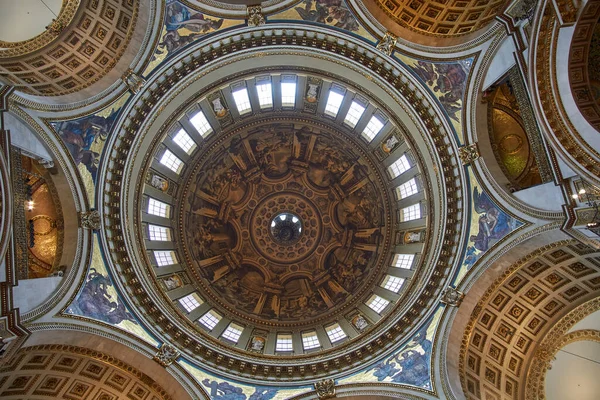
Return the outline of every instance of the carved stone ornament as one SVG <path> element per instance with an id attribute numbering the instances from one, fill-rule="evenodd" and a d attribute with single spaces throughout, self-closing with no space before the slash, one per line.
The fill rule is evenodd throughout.
<path id="1" fill-rule="evenodd" d="M 377 49 L 383 52 L 388 55 L 391 55 L 397 42 L 397 37 L 391 33 L 387 32 L 380 42 L 377 45 Z"/>
<path id="2" fill-rule="evenodd" d="M 59 34 L 63 31 L 65 27 L 63 23 L 54 19 L 53 19 L 51 23 L 46 27 L 47 30 L 55 35 Z"/>
<path id="3" fill-rule="evenodd" d="M 135 94 L 139 92 L 144 85 L 146 81 L 141 77 L 134 72 L 130 67 L 123 75 L 121 79 L 127 86 L 130 91 Z"/>
<path id="4" fill-rule="evenodd" d="M 85 229 L 98 230 L 101 226 L 101 221 L 99 213 L 97 210 L 92 210 L 88 212 L 83 212 L 79 213 L 80 219 L 80 226 Z"/>
<path id="5" fill-rule="evenodd" d="M 460 306 L 461 303 L 464 297 L 464 294 L 454 288 L 450 287 L 449 287 L 442 293 L 442 297 L 441 302 L 447 305 L 456 307 Z"/>
<path id="6" fill-rule="evenodd" d="M 263 14 L 262 15 L 262 10 L 261 6 L 248 6 L 247 8 L 248 22 L 248 26 L 260 26 L 265 24 L 266 20 Z"/>
<path id="7" fill-rule="evenodd" d="M 162 366 L 165 367 L 170 365 L 179 357 L 180 353 L 171 345 L 167 344 L 163 344 L 159 350 L 153 358 L 156 361 Z"/>
<path id="8" fill-rule="evenodd" d="M 326 380 L 319 381 L 314 384 L 315 389 L 317 393 L 318 399 L 328 399 L 336 396 L 335 387 L 335 383 L 333 379 L 324 379 Z"/>
<path id="9" fill-rule="evenodd" d="M 480 154 L 476 143 L 472 143 L 474 144 L 467 145 L 459 148 L 459 156 L 463 165 L 467 165 L 479 158 Z"/>

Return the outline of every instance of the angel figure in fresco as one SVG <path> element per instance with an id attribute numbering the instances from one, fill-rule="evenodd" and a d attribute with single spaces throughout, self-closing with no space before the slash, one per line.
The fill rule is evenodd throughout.
<path id="1" fill-rule="evenodd" d="M 71 121 L 61 122 L 55 125 L 56 130 L 71 154 L 76 164 L 83 164 L 90 173 L 95 182 L 100 156 L 98 152 L 91 150 L 92 145 L 96 143 L 105 142 L 109 134 L 109 132 L 117 116 L 117 111 L 113 111 L 109 117 L 105 117 L 94 115 Z"/>
<path id="2" fill-rule="evenodd" d="M 425 388 L 430 387 L 430 380 L 429 363 L 431 355 L 432 343 L 426 338 L 427 324 L 413 337 L 409 343 L 393 356 L 375 366 L 373 374 L 380 382 L 390 377 L 392 382 L 412 385 Z"/>
<path id="3" fill-rule="evenodd" d="M 212 20 L 197 12 L 191 13 L 187 7 L 175 0 L 167 0 L 166 13 L 166 27 L 167 31 L 175 31 L 181 28 L 185 28 L 191 32 L 202 33 L 207 33 L 212 29 L 214 30 L 219 29 L 222 25 L 224 19 L 218 19 Z"/>
<path id="4" fill-rule="evenodd" d="M 477 235 L 470 235 L 470 241 L 474 243 L 475 250 L 486 251 L 494 243 L 511 231 L 509 217 L 498 209 L 485 192 L 479 193 L 478 187 L 474 187 L 473 194 L 475 210 L 479 215 L 478 225 L 479 229 Z"/>
<path id="5" fill-rule="evenodd" d="M 155 54 L 163 54 L 165 49 L 168 54 L 172 54 L 195 40 L 200 36 L 210 31 L 219 29 L 223 23 L 223 19 L 211 19 L 206 17 L 201 13 L 191 12 L 190 9 L 175 0 L 167 0 L 165 20 L 165 25 L 167 32 L 162 39 Z M 178 30 L 184 28 L 192 33 L 182 36 Z"/>
<path id="6" fill-rule="evenodd" d="M 137 322 L 118 299 L 113 300 L 107 289 L 114 284 L 107 276 L 98 273 L 95 268 L 91 268 L 86 281 L 74 304 L 79 310 L 78 314 L 106 322 L 115 325 L 127 320 L 137 324 Z"/>
<path id="7" fill-rule="evenodd" d="M 308 21 L 331 25 L 335 19 L 337 22 L 332 26 L 351 31 L 358 31 L 359 27 L 358 22 L 346 5 L 343 0 L 317 0 L 315 3 L 315 7 L 313 10 L 313 0 L 304 0 L 304 8 L 300 7 L 295 7 L 295 9 L 304 21 Z"/>
<path id="8" fill-rule="evenodd" d="M 463 62 L 449 63 L 433 63 L 422 61 L 417 61 L 416 65 L 411 66 L 414 72 L 431 88 L 446 111 L 450 118 L 458 122 L 458 116 L 462 108 L 462 100 L 467 81 L 468 75 Z"/>

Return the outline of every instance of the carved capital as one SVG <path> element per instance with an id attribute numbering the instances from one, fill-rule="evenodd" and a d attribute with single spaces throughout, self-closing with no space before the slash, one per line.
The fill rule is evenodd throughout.
<path id="1" fill-rule="evenodd" d="M 464 297 L 464 294 L 452 287 L 447 287 L 442 294 L 441 302 L 445 304 L 450 306 L 459 307 Z"/>
<path id="2" fill-rule="evenodd" d="M 97 210 L 92 210 L 88 212 L 83 212 L 79 213 L 79 218 L 80 226 L 85 229 L 98 230 L 101 226 L 101 221 L 99 213 Z"/>
<path id="3" fill-rule="evenodd" d="M 385 35 L 377 45 L 376 48 L 384 53 L 388 55 L 391 55 L 397 42 L 397 37 L 389 32 L 388 33 L 387 31 Z"/>
<path id="4" fill-rule="evenodd" d="M 121 78 L 122 80 L 127 86 L 130 91 L 135 94 L 139 92 L 144 85 L 146 81 L 141 77 L 134 72 L 130 67 Z"/>
<path id="5" fill-rule="evenodd" d="M 262 7 L 260 6 L 248 6 L 247 8 L 248 22 L 248 26 L 261 26 L 265 24 L 266 20 L 263 14 L 262 13 Z"/>
<path id="6" fill-rule="evenodd" d="M 319 381 L 314 384 L 315 389 L 317 393 L 318 399 L 327 399 L 335 397 L 336 393 L 335 388 L 335 383 L 333 379 L 324 379 L 326 380 Z"/>
<path id="7" fill-rule="evenodd" d="M 163 344 L 153 358 L 157 362 L 162 366 L 166 367 L 170 365 L 179 357 L 180 353 L 171 345 L 167 344 Z"/>
<path id="8" fill-rule="evenodd" d="M 476 143 L 472 143 L 474 144 L 467 145 L 459 148 L 459 157 L 463 165 L 467 165 L 471 163 L 480 157 L 480 154 Z"/>

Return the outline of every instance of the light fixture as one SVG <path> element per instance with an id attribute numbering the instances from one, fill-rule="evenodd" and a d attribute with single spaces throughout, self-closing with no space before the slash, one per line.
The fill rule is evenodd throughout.
<path id="1" fill-rule="evenodd" d="M 585 180 L 581 180 L 583 187 L 576 193 L 571 196 L 576 201 L 584 201 L 581 197 L 585 195 L 585 202 L 588 206 L 594 208 L 594 214 L 590 222 L 586 223 L 586 228 L 598 236 L 600 236 L 600 205 L 597 198 L 600 193 L 595 187 L 590 188 Z M 593 196 L 590 196 L 590 191 L 592 192 Z M 586 185 L 590 190 L 586 190 Z"/>
<path id="2" fill-rule="evenodd" d="M 29 200 L 28 202 L 27 200 L 27 207 L 28 211 L 32 212 L 34 208 L 34 204 L 33 200 Z"/>

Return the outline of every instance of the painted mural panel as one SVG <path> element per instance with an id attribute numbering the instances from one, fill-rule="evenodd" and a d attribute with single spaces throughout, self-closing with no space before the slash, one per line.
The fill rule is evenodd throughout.
<path id="1" fill-rule="evenodd" d="M 122 107 L 130 96 L 130 94 L 126 93 L 109 106 L 94 114 L 87 116 L 78 119 L 54 122 L 51 125 L 65 144 L 75 163 L 80 172 L 90 201 L 94 202 L 96 175 L 99 168 L 100 159 L 107 139 Z"/>
<path id="2" fill-rule="evenodd" d="M 200 383 L 211 399 L 216 400 L 283 400 L 313 390 L 311 386 L 305 386 L 288 389 L 282 389 L 278 387 L 268 386 L 253 386 L 233 381 L 227 381 L 222 378 L 209 373 L 198 367 L 183 360 L 178 360 L 178 363 L 183 367 Z"/>
<path id="3" fill-rule="evenodd" d="M 462 130 L 462 112 L 466 89 L 471 68 L 473 62 L 473 58 L 464 59 L 452 62 L 433 62 L 413 59 L 407 56 L 396 53 L 397 57 L 409 67 L 423 82 L 440 102 L 441 106 L 448 116 L 456 131 L 461 142 L 465 142 Z"/>
<path id="4" fill-rule="evenodd" d="M 213 17 L 202 13 L 187 6 L 175 0 L 166 0 L 165 17 L 165 21 L 161 38 L 156 49 L 149 65 L 142 75 L 146 76 L 168 56 L 177 52 L 189 44 L 208 34 L 215 32 L 218 30 L 246 23 L 242 20 L 231 20 Z"/>
<path id="5" fill-rule="evenodd" d="M 269 17 L 270 20 L 298 20 L 323 24 L 345 30 L 362 37 L 368 41 L 375 42 L 375 38 L 366 31 L 360 24 L 357 19 L 349 8 L 346 2 L 342 0 L 304 0 L 304 1 L 289 9 Z"/>
<path id="6" fill-rule="evenodd" d="M 432 388 L 431 377 L 431 371 L 432 353 L 434 337 L 444 308 L 440 307 L 429 321 L 409 340 L 390 356 L 365 370 L 347 378 L 341 379 L 337 384 L 339 385 L 366 382 L 382 382 L 408 385 L 430 390 Z"/>
<path id="7" fill-rule="evenodd" d="M 471 190 L 471 214 L 469 238 L 467 243 L 467 247 L 464 260 L 455 282 L 458 283 L 480 258 L 497 243 L 513 231 L 524 225 L 524 223 L 511 216 L 500 208 L 482 188 L 473 175 L 470 172 Z"/>
<path id="8" fill-rule="evenodd" d="M 85 281 L 79 291 L 73 302 L 65 309 L 65 314 L 81 316 L 106 323 L 115 326 L 135 335 L 145 340 L 151 344 L 157 346 L 158 342 L 150 336 L 126 307 L 116 289 L 110 276 L 109 275 L 100 252 L 100 246 L 98 237 L 94 234 L 93 246 L 92 261 L 86 274 Z"/>

